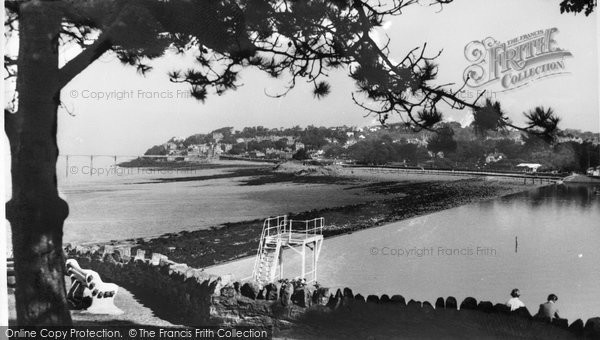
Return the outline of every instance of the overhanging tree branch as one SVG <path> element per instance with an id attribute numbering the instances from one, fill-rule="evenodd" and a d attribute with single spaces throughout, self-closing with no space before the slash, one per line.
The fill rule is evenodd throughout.
<path id="1" fill-rule="evenodd" d="M 96 40 L 79 54 L 64 65 L 59 72 L 59 89 L 61 89 L 65 86 L 75 77 L 106 52 L 112 48 L 112 44 L 109 32 L 103 32 Z"/>

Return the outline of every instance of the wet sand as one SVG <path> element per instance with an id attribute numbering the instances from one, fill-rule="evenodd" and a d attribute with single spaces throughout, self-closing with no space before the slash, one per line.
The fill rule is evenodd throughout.
<path id="1" fill-rule="evenodd" d="M 263 169 L 241 185 L 262 185 L 274 183 L 345 185 L 347 190 L 360 190 L 379 197 L 371 201 L 306 211 L 295 211 L 288 214 L 289 219 L 301 220 L 325 217 L 324 237 L 329 237 L 374 227 L 438 211 L 531 189 L 533 185 L 526 185 L 513 181 L 493 178 L 411 174 L 375 174 L 365 170 L 349 173 L 313 172 L 308 175 L 299 175 L 285 171 L 270 171 Z M 227 223 L 206 229 L 167 234 L 151 239 L 138 239 L 132 244 L 135 248 L 167 255 L 171 260 L 199 268 L 215 265 L 248 256 L 255 256 L 262 227 L 263 218 L 232 223 Z M 244 176 L 250 175 L 244 171 Z"/>

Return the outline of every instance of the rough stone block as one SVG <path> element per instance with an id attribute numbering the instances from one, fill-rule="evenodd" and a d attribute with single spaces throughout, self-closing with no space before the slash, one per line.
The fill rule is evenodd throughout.
<path id="1" fill-rule="evenodd" d="M 530 313 L 526 307 L 521 307 L 510 313 L 513 315 L 517 315 L 515 316 L 522 317 L 527 319 L 531 319 L 532 317 L 531 313 Z"/>
<path id="2" fill-rule="evenodd" d="M 390 298 L 387 294 L 383 294 L 380 298 L 379 301 L 381 304 L 385 304 L 390 303 Z"/>
<path id="3" fill-rule="evenodd" d="M 152 253 L 151 256 L 151 265 L 156 266 L 158 266 L 160 263 L 160 259 L 161 261 L 162 254 L 158 253 Z"/>
<path id="4" fill-rule="evenodd" d="M 193 280 L 196 270 L 194 268 L 188 267 L 185 272 L 185 276 L 186 280 L 189 280 L 191 277 Z"/>
<path id="5" fill-rule="evenodd" d="M 331 294 L 326 305 L 328 307 L 332 309 L 336 309 L 340 303 L 339 299 L 337 298 L 332 294 Z"/>
<path id="6" fill-rule="evenodd" d="M 221 287 L 220 295 L 224 297 L 231 298 L 235 297 L 236 295 L 236 291 L 234 287 L 232 286 L 226 286 L 222 288 Z"/>
<path id="7" fill-rule="evenodd" d="M 282 285 L 280 292 L 280 299 L 283 306 L 287 306 L 291 304 L 292 302 L 292 296 L 294 292 L 294 289 L 292 284 L 290 283 L 286 283 Z"/>
<path id="8" fill-rule="evenodd" d="M 300 287 L 295 289 L 293 294 L 292 297 L 292 302 L 297 305 L 301 307 L 309 307 L 311 304 L 311 294 L 312 296 L 310 289 L 307 287 Z"/>
<path id="9" fill-rule="evenodd" d="M 476 310 L 477 306 L 477 300 L 472 297 L 468 297 L 464 299 L 460 306 L 460 309 L 463 310 Z"/>
<path id="10" fill-rule="evenodd" d="M 407 308 L 417 309 L 421 309 L 422 307 L 422 305 L 420 301 L 418 301 L 411 299 L 407 304 Z"/>
<path id="11" fill-rule="evenodd" d="M 145 250 L 139 249 L 137 249 L 136 254 L 134 258 L 134 261 L 144 261 L 145 259 Z"/>
<path id="12" fill-rule="evenodd" d="M 360 294 L 356 294 L 358 295 L 355 295 L 354 300 L 359 303 L 366 303 L 365 297 Z"/>
<path id="13" fill-rule="evenodd" d="M 477 306 L 477 310 L 487 313 L 492 313 L 494 312 L 494 308 L 493 304 L 489 301 L 481 301 Z"/>
<path id="14" fill-rule="evenodd" d="M 159 265 L 162 266 L 173 264 L 178 264 L 174 262 L 169 260 L 167 256 L 163 255 L 161 255 L 159 259 Z"/>
<path id="15" fill-rule="evenodd" d="M 122 255 L 121 257 L 121 253 L 117 250 L 116 250 L 109 254 L 115 261 L 120 263 L 124 261 Z"/>
<path id="16" fill-rule="evenodd" d="M 499 304 L 495 304 L 494 307 L 495 312 L 499 313 L 503 313 L 505 314 L 510 313 L 510 308 L 504 304 L 498 303 Z"/>
<path id="17" fill-rule="evenodd" d="M 568 329 L 569 331 L 570 332 L 574 334 L 578 337 L 582 337 L 583 335 L 583 320 L 579 319 L 577 319 L 570 325 Z"/>
<path id="18" fill-rule="evenodd" d="M 564 329 L 568 329 L 568 321 L 569 320 L 560 318 L 556 318 L 552 320 L 552 324 L 556 326 Z"/>
<path id="19" fill-rule="evenodd" d="M 191 269 L 185 264 L 174 264 L 169 266 L 168 267 L 168 274 L 171 275 L 175 274 L 185 276 L 183 277 L 187 277 L 187 272 Z"/>
<path id="20" fill-rule="evenodd" d="M 455 297 L 449 296 L 446 300 L 445 308 L 448 309 L 452 309 L 456 310 L 457 308 L 457 302 Z"/>
<path id="21" fill-rule="evenodd" d="M 323 287 L 319 287 L 314 291 L 313 296 L 313 303 L 320 305 L 325 305 L 327 304 L 330 293 L 329 288 Z"/>
<path id="22" fill-rule="evenodd" d="M 120 247 L 118 250 L 121 255 L 122 258 L 127 259 L 131 258 L 131 247 Z"/>
<path id="23" fill-rule="evenodd" d="M 108 254 L 112 254 L 114 251 L 114 246 L 110 245 L 104 245 L 103 249 L 102 250 L 102 255 L 103 257 Z"/>
<path id="24" fill-rule="evenodd" d="M 247 282 L 242 285 L 242 286 L 240 291 L 242 296 L 244 296 L 252 299 L 256 299 L 259 293 L 259 289 L 258 285 L 254 282 Z"/>
<path id="25" fill-rule="evenodd" d="M 197 283 L 201 285 L 210 280 L 211 275 L 207 273 L 200 269 L 195 269 L 194 272 L 194 277 Z"/>
<path id="26" fill-rule="evenodd" d="M 585 325 L 584 330 L 585 337 L 591 339 L 600 339 L 600 317 L 595 317 L 588 319 Z"/>
<path id="27" fill-rule="evenodd" d="M 426 312 L 430 312 L 435 310 L 432 304 L 428 301 L 424 301 L 422 304 L 422 310 Z"/>
<path id="28" fill-rule="evenodd" d="M 118 262 L 115 258 L 112 253 L 106 253 L 102 259 L 103 262 L 114 265 Z"/>
<path id="29" fill-rule="evenodd" d="M 343 292 L 343 296 L 346 297 L 352 298 L 354 297 L 353 293 L 351 289 L 346 287 L 347 288 L 344 288 Z"/>
<path id="30" fill-rule="evenodd" d="M 375 295 L 368 295 L 366 301 L 368 303 L 378 304 L 379 302 L 379 297 Z"/>
<path id="31" fill-rule="evenodd" d="M 435 307 L 437 309 L 444 309 L 445 307 L 445 303 L 443 298 L 441 297 L 440 297 L 436 300 Z"/>
<path id="32" fill-rule="evenodd" d="M 266 288 L 265 299 L 268 300 L 278 300 L 279 296 L 280 284 L 276 283 L 270 283 L 266 285 L 265 290 Z"/>
<path id="33" fill-rule="evenodd" d="M 401 306 L 405 306 L 406 304 L 405 298 L 401 295 L 393 295 L 390 300 L 391 303 L 397 305 Z"/>
<path id="34" fill-rule="evenodd" d="M 568 328 L 568 330 L 578 337 L 580 337 L 583 335 L 584 331 L 584 324 L 582 320 L 583 319 L 576 319 Z"/>

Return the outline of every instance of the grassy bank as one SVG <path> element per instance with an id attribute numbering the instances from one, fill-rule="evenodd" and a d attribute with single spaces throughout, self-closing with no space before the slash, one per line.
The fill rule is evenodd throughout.
<path id="1" fill-rule="evenodd" d="M 286 182 L 300 184 L 343 184 L 349 189 L 361 189 L 365 191 L 381 194 L 382 199 L 364 203 L 354 204 L 330 208 L 288 213 L 290 219 L 311 219 L 317 217 L 324 217 L 326 226 L 324 232 L 325 238 L 385 224 L 462 205 L 515 193 L 532 187 L 509 182 L 487 180 L 483 178 L 463 178 L 441 179 L 430 176 L 419 180 L 412 177 L 396 176 L 394 181 L 387 178 L 380 178 L 376 180 L 366 180 L 360 177 L 316 176 L 297 176 L 292 173 L 270 171 L 270 169 L 240 169 L 229 172 L 228 177 L 246 177 L 242 185 L 261 185 Z M 172 260 L 200 268 L 236 259 L 242 257 L 255 255 L 262 227 L 263 219 L 224 224 L 207 229 L 168 234 L 149 240 L 136 240 L 136 247 L 147 251 L 165 254 Z M 207 179 L 201 177 L 185 179 L 190 181 Z"/>

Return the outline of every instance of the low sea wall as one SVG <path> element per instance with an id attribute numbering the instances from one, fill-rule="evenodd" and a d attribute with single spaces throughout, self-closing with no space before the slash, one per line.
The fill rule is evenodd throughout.
<path id="1" fill-rule="evenodd" d="M 556 319 L 551 324 L 542 320 L 536 320 L 525 307 L 511 313 L 504 305 L 485 301 L 479 302 L 469 296 L 459 304 L 455 297 L 439 298 L 434 303 L 409 300 L 400 295 L 364 296 L 354 293 L 348 288 L 334 292 L 325 287 L 303 285 L 299 282 L 286 280 L 268 285 L 261 289 L 252 282 L 240 282 L 230 275 L 216 276 L 180 263 L 175 263 L 162 254 L 153 253 L 150 257 L 140 250 L 132 257 L 130 246 L 72 246 L 68 245 L 65 250 L 65 257 L 77 260 L 82 268 L 97 271 L 104 282 L 112 282 L 129 290 L 145 304 L 152 308 L 158 316 L 174 323 L 189 325 L 248 325 L 267 328 L 284 329 L 300 324 L 309 325 L 322 322 L 333 327 L 358 316 L 362 324 L 368 328 L 368 320 L 389 320 L 390 316 L 404 319 L 409 318 L 426 323 L 434 319 L 446 319 L 453 323 L 482 323 L 489 327 L 499 327 L 503 334 L 560 334 L 592 339 L 600 338 L 600 317 L 591 318 L 585 322 L 579 319 L 569 325 L 567 319 Z"/>

